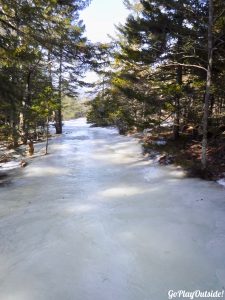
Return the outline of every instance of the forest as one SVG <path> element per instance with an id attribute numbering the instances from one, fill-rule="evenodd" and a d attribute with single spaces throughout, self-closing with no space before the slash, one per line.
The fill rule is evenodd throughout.
<path id="1" fill-rule="evenodd" d="M 1 127 L 0 131 L 1 139 L 9 141 L 9 147 L 17 147 L 20 143 L 27 144 L 28 140 L 35 138 L 38 130 L 46 130 L 49 122 L 53 120 L 57 135 L 62 133 L 62 102 L 65 97 L 76 97 L 78 88 L 83 85 L 82 76 L 90 64 L 91 54 L 91 47 L 84 35 L 85 26 L 79 17 L 79 12 L 87 6 L 89 2 L 84 0 L 76 1 L 68 0 L 58 1 L 52 0 L 46 1 L 0 0 L 0 49 L 1 53 L 0 60 L 0 123 Z"/>
<path id="2" fill-rule="evenodd" d="M 189 0 L 180 1 L 172 0 L 144 1 L 124 1 L 130 13 L 125 24 L 117 26 L 118 36 L 113 40 L 105 54 L 105 63 L 101 69 L 102 79 L 101 89 L 91 104 L 92 108 L 88 116 L 89 121 L 101 125 L 116 124 L 122 133 L 147 129 L 150 133 L 146 143 L 151 145 L 155 138 L 161 137 L 169 141 L 168 150 L 184 152 L 179 159 L 189 161 L 203 171 L 210 167 L 210 161 L 215 160 L 216 153 L 221 155 L 216 159 L 224 173 L 225 170 L 224 162 L 225 156 L 224 138 L 225 124 L 225 91 L 224 87 L 225 77 L 225 14 L 224 1 L 203 1 Z M 211 168 L 215 168 L 214 161 Z"/>
<path id="3" fill-rule="evenodd" d="M 65 97 L 76 98 L 81 87 L 87 85 L 84 80 L 85 72 L 91 69 L 99 74 L 100 82 L 93 89 L 92 98 L 89 102 L 88 121 L 98 126 L 116 125 L 122 134 L 144 131 L 148 133 L 144 139 L 146 148 L 151 147 L 158 138 L 167 140 L 168 151 L 177 151 L 182 154 L 180 160 L 186 159 L 203 171 L 210 168 L 215 168 L 215 163 L 220 165 L 221 172 L 225 172 L 224 156 L 225 148 L 224 140 L 225 122 L 225 9 L 223 0 L 183 0 L 131 1 L 125 0 L 124 4 L 128 10 L 128 16 L 124 25 L 117 25 L 117 36 L 106 44 L 92 44 L 85 36 L 85 25 L 80 18 L 80 12 L 88 6 L 90 1 L 84 0 L 51 0 L 47 1 L 39 0 L 32 1 L 24 0 L 0 0 L 0 54 L 0 139 L 7 142 L 8 147 L 14 148 L 21 144 L 27 144 L 28 140 L 35 139 L 40 128 L 48 134 L 48 123 L 53 122 L 57 134 L 62 134 L 62 104 Z"/>

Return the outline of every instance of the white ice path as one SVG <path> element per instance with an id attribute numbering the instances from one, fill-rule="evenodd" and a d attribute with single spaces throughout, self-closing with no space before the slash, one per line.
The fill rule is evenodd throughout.
<path id="1" fill-rule="evenodd" d="M 168 300 L 168 290 L 223 290 L 225 283 L 225 188 L 212 182 L 184 178 L 182 171 L 173 167 L 156 166 L 143 158 L 140 145 L 137 140 L 127 137 L 119 136 L 115 129 L 91 128 L 82 120 L 66 122 L 64 135 L 50 142 L 50 155 L 37 158 L 14 179 L 11 184 L 0 189 L 0 300 Z"/>

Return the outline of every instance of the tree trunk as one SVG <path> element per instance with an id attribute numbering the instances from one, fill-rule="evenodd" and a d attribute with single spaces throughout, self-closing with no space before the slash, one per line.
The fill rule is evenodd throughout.
<path id="1" fill-rule="evenodd" d="M 174 140 L 178 140 L 180 135 L 180 102 L 179 95 L 176 99 L 175 108 L 175 114 L 173 128 L 173 136 Z"/>
<path id="2" fill-rule="evenodd" d="M 180 94 L 178 94 L 175 99 L 175 114 L 174 121 L 173 132 L 174 140 L 175 140 L 179 139 L 180 133 Z M 182 66 L 178 66 L 177 73 L 177 83 L 181 88 L 182 82 Z"/>
<path id="3" fill-rule="evenodd" d="M 212 34 L 213 26 L 213 0 L 209 0 L 209 9 L 208 30 L 208 63 L 207 72 L 206 87 L 204 103 L 203 120 L 202 119 L 203 132 L 202 147 L 201 164 L 202 170 L 205 170 L 207 166 L 207 146 L 208 140 L 207 142 L 208 122 L 209 110 L 212 79 L 212 74 L 213 54 L 213 32 Z"/>
<path id="4" fill-rule="evenodd" d="M 18 135 L 16 126 L 17 122 L 16 113 L 16 107 L 14 101 L 11 100 L 10 118 L 11 135 L 12 142 L 13 148 L 16 148 L 18 145 Z"/>
<path id="5" fill-rule="evenodd" d="M 31 72 L 32 74 L 31 68 L 28 72 L 28 74 L 26 80 L 26 84 L 24 100 L 22 102 L 22 110 L 20 113 L 20 129 L 21 139 L 23 143 L 23 144 L 27 144 L 28 137 L 29 133 L 29 117 L 31 101 Z"/>
<path id="6" fill-rule="evenodd" d="M 49 115 L 47 116 L 46 125 L 46 140 L 45 151 L 45 155 L 49 154 L 48 153 L 48 149 L 49 139 Z"/>
<path id="7" fill-rule="evenodd" d="M 25 133 L 25 103 L 26 102 L 22 101 L 20 114 L 19 117 L 19 131 L 21 140 L 23 144 L 26 144 L 25 137 L 24 139 Z"/>
<path id="8" fill-rule="evenodd" d="M 179 91 L 175 97 L 175 112 L 174 121 L 173 132 L 174 140 L 175 140 L 179 139 L 180 133 L 180 109 L 181 95 L 180 91 Z M 181 35 L 178 36 L 177 47 L 177 53 L 176 58 L 179 63 L 182 63 L 183 61 L 182 48 L 183 50 L 183 39 Z M 177 68 L 176 73 L 176 83 L 179 87 L 181 90 L 181 88 L 183 81 L 183 69 L 181 65 L 180 64 Z M 184 20 L 183 12 L 182 11 L 180 12 L 181 11 L 177 12 L 177 21 L 180 28 L 182 28 Z M 181 6 L 183 7 L 183 5 L 181 2 Z"/>
<path id="9" fill-rule="evenodd" d="M 63 51 L 61 48 L 60 53 L 59 70 L 59 84 L 58 101 L 58 107 L 56 111 L 55 112 L 55 122 L 56 134 L 62 134 L 62 57 Z"/>

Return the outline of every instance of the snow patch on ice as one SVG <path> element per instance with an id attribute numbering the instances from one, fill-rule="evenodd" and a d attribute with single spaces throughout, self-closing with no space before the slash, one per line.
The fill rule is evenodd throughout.
<path id="1" fill-rule="evenodd" d="M 225 187 L 225 178 L 221 178 L 223 179 L 218 180 L 217 183 Z"/>
<path id="2" fill-rule="evenodd" d="M 31 166 L 30 168 L 25 171 L 25 176 L 33 176 L 38 177 L 54 175 L 66 175 L 70 172 L 65 168 L 55 167 L 46 166 L 48 167 L 38 166 Z"/>
<path id="3" fill-rule="evenodd" d="M 152 165 L 144 168 L 143 169 L 144 178 L 147 182 L 158 181 L 164 178 L 169 178 L 170 176 L 173 178 L 180 179 L 185 177 L 186 175 L 184 170 L 183 169 L 174 167 L 175 166 L 169 167 L 160 166 L 156 163 Z"/>
<path id="4" fill-rule="evenodd" d="M 158 167 L 160 166 L 153 166 L 149 167 L 143 169 L 144 179 L 148 182 L 152 182 L 150 181 L 155 180 L 158 179 L 161 175 L 162 177 L 162 170 Z"/>
<path id="5" fill-rule="evenodd" d="M 120 187 L 110 188 L 99 193 L 103 196 L 106 197 L 113 197 L 130 196 L 140 194 L 146 192 L 138 188 L 134 187 L 130 187 L 124 186 L 125 187 Z"/>

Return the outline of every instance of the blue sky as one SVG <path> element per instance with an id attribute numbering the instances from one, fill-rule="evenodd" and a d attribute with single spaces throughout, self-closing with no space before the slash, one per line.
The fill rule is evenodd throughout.
<path id="1" fill-rule="evenodd" d="M 89 6 L 85 10 L 81 12 L 80 17 L 84 22 L 86 29 L 85 35 L 90 41 L 94 42 L 107 42 L 111 40 L 107 35 L 115 36 L 115 25 L 119 25 L 119 23 L 123 24 L 128 16 L 129 12 L 125 7 L 122 0 L 92 0 Z M 93 82 L 97 80 L 98 76 L 93 72 L 90 71 L 86 73 L 85 82 Z M 84 95 L 89 89 L 85 88 L 80 91 L 80 95 Z"/>
<path id="2" fill-rule="evenodd" d="M 125 7 L 122 0 L 92 0 L 91 4 L 81 13 L 81 18 L 86 26 L 86 37 L 93 42 L 105 42 L 109 41 L 106 34 L 115 35 L 115 29 L 114 24 L 118 25 L 120 23 L 124 23 L 125 20 L 129 12 Z"/>

